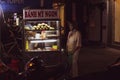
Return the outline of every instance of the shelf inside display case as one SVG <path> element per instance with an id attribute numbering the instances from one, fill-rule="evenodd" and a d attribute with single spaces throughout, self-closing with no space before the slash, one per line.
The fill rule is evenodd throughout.
<path id="1" fill-rule="evenodd" d="M 50 20 L 52 21 L 25 21 L 24 30 L 24 47 L 26 52 L 35 52 L 39 51 L 37 52 L 48 51 L 60 51 L 60 32 L 59 28 L 60 26 L 60 22 L 58 21 L 54 21 Z"/>
<path id="2" fill-rule="evenodd" d="M 59 27 L 56 27 L 59 25 L 59 21 L 27 21 L 24 27 L 25 30 L 53 30 L 57 29 L 57 31 Z"/>
<path id="3" fill-rule="evenodd" d="M 56 39 L 49 39 L 47 40 L 32 40 L 26 41 L 26 51 L 58 51 L 59 49 L 59 47 L 57 43 L 58 43 L 58 40 Z"/>

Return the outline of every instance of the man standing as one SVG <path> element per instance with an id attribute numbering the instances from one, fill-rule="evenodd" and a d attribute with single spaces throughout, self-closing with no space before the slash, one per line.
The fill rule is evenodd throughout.
<path id="1" fill-rule="evenodd" d="M 70 76 L 73 77 L 77 77 L 78 75 L 78 58 L 81 46 L 82 46 L 81 43 L 81 33 L 78 31 L 77 26 L 77 25 L 71 22 L 68 22 L 68 25 L 70 30 L 68 34 L 66 48 L 67 46 L 68 56 L 69 64 L 70 72 Z"/>

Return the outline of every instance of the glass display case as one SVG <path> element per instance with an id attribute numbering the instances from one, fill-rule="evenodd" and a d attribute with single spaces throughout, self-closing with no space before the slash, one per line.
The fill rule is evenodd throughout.
<path id="1" fill-rule="evenodd" d="M 43 61 L 44 61 L 46 65 L 54 65 L 58 64 L 62 62 L 61 51 L 61 21 L 59 17 L 59 12 L 58 10 L 50 9 L 24 9 L 23 12 L 23 54 L 24 52 L 26 57 L 27 55 L 28 59 L 25 60 L 28 60 L 36 56 L 40 56 Z"/>
<path id="2" fill-rule="evenodd" d="M 47 52 L 54 51 L 58 51 L 62 50 L 60 48 L 60 21 L 59 19 L 57 20 L 25 20 L 24 23 L 24 51 L 27 52 Z"/>

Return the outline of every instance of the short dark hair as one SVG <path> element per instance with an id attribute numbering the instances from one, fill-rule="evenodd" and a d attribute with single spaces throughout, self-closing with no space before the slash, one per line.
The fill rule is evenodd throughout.
<path id="1" fill-rule="evenodd" d="M 74 28 L 78 28 L 77 22 L 75 21 L 67 21 L 68 26 L 69 25 L 72 25 L 73 27 Z"/>

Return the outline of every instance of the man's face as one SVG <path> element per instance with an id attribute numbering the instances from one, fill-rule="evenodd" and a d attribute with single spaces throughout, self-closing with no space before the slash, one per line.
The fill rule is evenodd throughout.
<path id="1" fill-rule="evenodd" d="M 70 31 L 71 30 L 73 29 L 73 25 L 71 24 L 69 24 Z"/>

